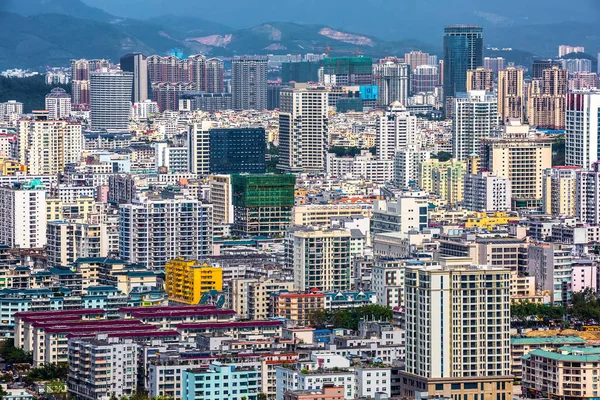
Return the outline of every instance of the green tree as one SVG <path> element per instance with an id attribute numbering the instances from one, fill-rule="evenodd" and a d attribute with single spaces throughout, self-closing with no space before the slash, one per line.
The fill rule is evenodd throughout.
<path id="1" fill-rule="evenodd" d="M 55 378 L 46 384 L 46 393 L 52 395 L 52 397 L 59 399 L 66 399 L 68 396 L 66 384 L 61 381 Z"/>

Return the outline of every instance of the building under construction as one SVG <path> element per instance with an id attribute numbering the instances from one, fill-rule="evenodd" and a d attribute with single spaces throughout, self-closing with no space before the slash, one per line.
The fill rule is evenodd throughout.
<path id="1" fill-rule="evenodd" d="M 328 57 L 323 60 L 323 82 L 327 84 L 340 85 L 373 85 L 373 62 L 371 57 L 358 57 Z"/>

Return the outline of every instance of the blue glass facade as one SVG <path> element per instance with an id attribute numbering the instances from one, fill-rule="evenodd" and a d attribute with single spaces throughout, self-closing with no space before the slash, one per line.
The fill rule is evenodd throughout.
<path id="1" fill-rule="evenodd" d="M 216 174 L 265 173 L 266 169 L 265 155 L 266 149 L 266 138 L 264 128 L 230 128 L 226 129 L 210 129 L 210 174 Z"/>
<path id="2" fill-rule="evenodd" d="M 454 97 L 457 92 L 466 92 L 466 80 L 467 70 L 474 69 L 483 65 L 483 27 L 466 25 L 453 25 L 445 28 L 443 48 L 444 54 L 444 97 Z"/>

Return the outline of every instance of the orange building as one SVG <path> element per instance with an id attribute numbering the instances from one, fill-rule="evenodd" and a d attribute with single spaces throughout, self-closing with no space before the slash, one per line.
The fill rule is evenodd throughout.
<path id="1" fill-rule="evenodd" d="M 273 295 L 271 301 L 271 316 L 284 318 L 288 320 L 297 321 L 298 325 L 303 326 L 309 326 L 309 315 L 315 310 L 324 309 L 325 302 L 323 293 L 291 293 L 281 292 Z"/>
<path id="2" fill-rule="evenodd" d="M 283 399 L 286 400 L 344 400 L 344 386 L 334 386 L 331 384 L 325 384 L 321 390 L 307 390 L 289 391 L 285 393 Z"/>

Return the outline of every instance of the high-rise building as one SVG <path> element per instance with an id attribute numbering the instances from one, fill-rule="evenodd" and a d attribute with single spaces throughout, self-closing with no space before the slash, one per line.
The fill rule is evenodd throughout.
<path id="1" fill-rule="evenodd" d="M 62 172 L 67 164 L 79 161 L 83 147 L 82 127 L 79 122 L 72 122 L 41 119 L 20 120 L 18 124 L 19 146 L 19 163 L 26 165 L 30 174 L 37 175 L 56 175 Z"/>
<path id="2" fill-rule="evenodd" d="M 410 66 L 411 71 L 422 65 L 437 65 L 438 61 L 437 56 L 428 54 L 421 51 L 412 51 L 405 54 L 404 58 L 404 62 Z"/>
<path id="3" fill-rule="evenodd" d="M 178 257 L 182 257 L 189 260 L 202 258 L 212 254 L 213 223 L 212 218 L 212 205 L 203 203 L 196 199 L 174 196 L 168 195 L 142 197 L 129 204 L 120 204 L 119 237 L 119 247 L 120 257 L 129 263 L 142 265 L 154 270 L 163 270 L 167 262 Z"/>
<path id="4" fill-rule="evenodd" d="M 186 85 L 193 84 L 194 89 L 206 93 L 224 93 L 224 65 L 222 60 L 215 58 L 207 59 L 202 55 L 193 55 L 186 59 L 181 59 L 173 55 L 165 57 L 154 55 L 147 58 L 148 79 L 151 84 L 184 84 Z"/>
<path id="5" fill-rule="evenodd" d="M 434 92 L 436 87 L 439 86 L 439 70 L 437 65 L 420 65 L 412 70 L 410 80 L 410 92 L 413 94 L 424 92 L 422 93 Z"/>
<path id="6" fill-rule="evenodd" d="M 65 119 L 69 117 L 71 112 L 71 96 L 67 94 L 65 90 L 61 88 L 54 88 L 45 98 L 45 108 L 48 112 L 48 119 L 53 120 L 58 120 Z"/>
<path id="7" fill-rule="evenodd" d="M 541 79 L 534 79 L 528 84 L 527 118 L 530 125 L 540 128 L 554 129 L 561 130 L 565 128 L 566 100 L 566 96 L 568 89 L 568 71 L 562 70 L 556 66 L 543 70 Z"/>
<path id="8" fill-rule="evenodd" d="M 373 85 L 373 62 L 371 57 L 360 57 L 328 57 L 323 60 L 323 83 L 339 86 L 352 85 Z"/>
<path id="9" fill-rule="evenodd" d="M 17 117 L 23 113 L 23 103 L 19 102 L 15 100 L 10 100 L 6 102 L 0 103 L 0 121 L 4 121 L 7 122 L 13 115 Z"/>
<path id="10" fill-rule="evenodd" d="M 237 110 L 263 110 L 267 108 L 267 58 L 255 56 L 256 57 L 245 56 L 243 57 L 235 57 L 232 61 L 232 78 L 231 82 L 233 101 L 233 108 Z"/>
<path id="11" fill-rule="evenodd" d="M 522 125 L 516 121 L 511 121 L 515 124 L 507 125 L 503 137 L 482 139 L 480 155 L 482 171 L 489 171 L 497 176 L 506 178 L 511 181 L 513 204 L 513 209 L 532 208 L 540 208 L 542 201 L 543 171 L 552 167 L 552 145 L 553 139 L 529 133 L 529 125 Z"/>
<path id="12" fill-rule="evenodd" d="M 267 110 L 274 110 L 280 108 L 280 98 L 282 86 L 281 82 L 277 81 L 269 81 L 267 85 Z"/>
<path id="13" fill-rule="evenodd" d="M 565 59 L 560 61 L 561 67 L 569 72 L 569 74 L 580 73 L 582 72 L 587 73 L 592 72 L 592 60 L 588 59 Z"/>
<path id="14" fill-rule="evenodd" d="M 152 84 L 152 95 L 153 99 L 158 104 L 159 112 L 170 111 L 179 111 L 179 102 L 183 97 L 197 89 L 195 84 L 190 82 L 186 83 L 180 82 L 176 83 L 164 82 Z"/>
<path id="15" fill-rule="evenodd" d="M 282 88 L 280 95 L 279 132 L 279 147 L 280 151 L 278 169 L 287 172 L 324 172 L 325 164 L 328 135 L 328 92 L 322 88 L 310 88 L 305 84 L 292 84 L 291 88 Z"/>
<path id="16" fill-rule="evenodd" d="M 466 173 L 466 163 L 458 161 L 452 159 L 445 162 L 441 162 L 436 159 L 430 159 L 420 164 L 418 170 L 418 177 L 419 187 L 424 190 L 437 196 L 451 204 L 455 204 L 462 202 L 464 194 L 464 177 Z"/>
<path id="17" fill-rule="evenodd" d="M 501 57 L 485 57 L 483 60 L 483 66 L 485 69 L 492 70 L 495 75 L 497 74 L 499 70 L 501 70 L 505 68 L 505 59 Z"/>
<path id="18" fill-rule="evenodd" d="M 0 188 L 0 243 L 13 248 L 42 248 L 46 243 L 47 216 L 46 211 L 46 191 L 43 185 L 40 181 L 36 180 L 10 188 L 6 187 Z"/>
<path id="19" fill-rule="evenodd" d="M 581 171 L 581 168 L 573 166 L 555 166 L 555 167 L 544 170 L 542 188 L 542 213 L 557 216 L 568 216 L 572 217 L 576 215 L 576 189 L 577 173 Z"/>
<path id="20" fill-rule="evenodd" d="M 73 108 L 80 110 L 89 110 L 90 104 L 90 79 L 91 73 L 105 69 L 110 69 L 110 62 L 104 59 L 92 60 L 80 59 L 80 60 L 71 60 L 72 103 Z"/>
<path id="21" fill-rule="evenodd" d="M 543 78 L 543 71 L 550 69 L 555 66 L 560 67 L 560 62 L 556 60 L 547 59 L 545 60 L 534 60 L 532 66 L 532 79 L 539 79 Z"/>
<path id="22" fill-rule="evenodd" d="M 213 207 L 213 217 L 214 225 L 222 225 L 233 224 L 234 220 L 234 214 L 232 197 L 231 176 L 229 175 L 211 175 L 209 179 L 209 200 Z"/>
<path id="23" fill-rule="evenodd" d="M 595 226 L 600 225 L 600 162 L 594 162 L 591 166 L 591 170 L 581 170 L 576 173 L 575 204 L 575 215 L 578 221 L 587 224 Z"/>
<path id="24" fill-rule="evenodd" d="M 234 220 L 233 233 L 237 235 L 250 236 L 263 235 L 272 236 L 270 235 L 281 236 L 289 227 L 292 220 L 292 209 L 294 205 L 294 195 L 296 176 L 289 174 L 282 175 L 270 174 L 255 175 L 243 174 L 241 175 L 232 175 L 231 179 L 234 214 Z"/>
<path id="25" fill-rule="evenodd" d="M 133 74 L 133 81 L 131 102 L 133 103 L 142 102 L 148 99 L 148 88 L 149 84 L 148 79 L 148 68 L 146 58 L 142 53 L 130 53 L 120 58 L 120 67 L 122 71 L 128 72 Z"/>
<path id="26" fill-rule="evenodd" d="M 498 177 L 488 171 L 484 171 L 479 173 L 470 173 L 465 175 L 464 192 L 464 199 L 463 204 L 466 209 L 472 211 L 486 212 L 491 211 L 511 211 L 512 197 L 511 183 L 508 178 Z"/>
<path id="27" fill-rule="evenodd" d="M 378 117 L 376 125 L 376 152 L 378 160 L 393 160 L 397 150 L 408 145 L 416 145 L 417 117 L 411 114 L 406 110 L 405 106 L 398 102 L 394 102 L 388 108 L 383 116 Z"/>
<path id="28" fill-rule="evenodd" d="M 481 91 L 473 91 L 465 93 L 457 93 L 454 100 L 452 139 L 453 151 L 453 158 L 464 162 L 470 154 L 479 152 L 481 140 L 490 136 L 492 132 L 498 125 L 497 99 L 495 95 Z"/>
<path id="29" fill-rule="evenodd" d="M 46 252 L 48 265 L 54 267 L 69 265 L 81 258 L 105 258 L 109 256 L 108 228 L 108 224 L 94 224 L 70 221 L 60 220 L 58 221 L 49 221 L 47 227 L 47 239 Z"/>
<path id="30" fill-rule="evenodd" d="M 264 173 L 266 169 L 265 153 L 266 149 L 266 135 L 263 127 L 232 128 L 215 128 L 209 120 L 199 123 L 195 123 L 189 126 L 188 135 L 188 155 L 191 172 L 202 175 L 215 174 L 254 173 Z"/>
<path id="31" fill-rule="evenodd" d="M 423 162 L 427 162 L 430 158 L 430 152 L 415 145 L 408 145 L 397 150 L 394 159 L 394 184 L 398 187 L 402 188 L 414 186 L 417 184 L 419 175 L 419 167 Z"/>
<path id="32" fill-rule="evenodd" d="M 318 82 L 319 78 L 318 69 L 319 71 L 319 62 L 302 61 L 297 62 L 283 62 L 281 67 L 282 83 L 287 84 L 291 82 L 301 83 Z"/>
<path id="33" fill-rule="evenodd" d="M 525 106 L 524 95 L 523 69 L 513 67 L 509 67 L 498 72 L 498 110 L 500 121 L 503 125 L 509 119 L 515 119 L 523 120 L 523 110 Z"/>
<path id="34" fill-rule="evenodd" d="M 91 128 L 94 130 L 128 130 L 131 111 L 131 102 L 133 82 L 133 74 L 128 72 L 116 71 L 109 71 L 105 69 L 99 72 L 92 72 L 90 78 L 90 110 Z"/>
<path id="35" fill-rule="evenodd" d="M 475 69 L 467 71 L 466 86 L 467 87 L 466 91 L 478 90 L 488 92 L 493 92 L 494 85 L 493 72 L 492 70 L 483 68 L 484 67 L 479 67 Z"/>
<path id="36" fill-rule="evenodd" d="M 294 271 L 294 285 L 297 290 L 303 291 L 318 288 L 323 291 L 343 291 L 350 290 L 352 286 L 351 271 L 352 267 L 350 250 L 351 234 L 350 230 L 315 230 L 305 227 L 291 229 L 286 238 L 286 244 L 287 266 Z"/>
<path id="37" fill-rule="evenodd" d="M 467 91 L 467 71 L 475 69 L 483 65 L 483 28 L 479 26 L 463 25 L 454 25 L 445 27 L 443 48 L 444 52 L 444 94 L 445 98 L 454 97 L 457 93 Z M 452 107 L 445 100 L 445 107 Z"/>
<path id="38" fill-rule="evenodd" d="M 202 81 L 203 85 L 202 85 L 197 89 L 204 92 L 209 93 L 224 93 L 224 64 L 222 60 L 216 58 L 207 59 L 204 63 L 204 76 Z"/>
<path id="39" fill-rule="evenodd" d="M 414 397 L 416 393 L 426 392 L 429 398 L 458 396 L 467 400 L 501 398 L 511 398 L 513 377 L 510 371 L 510 269 L 470 265 L 470 261 L 462 259 L 442 259 L 442 266 L 423 266 L 407 265 L 405 273 L 406 369 L 400 372 L 403 382 L 403 396 Z"/>
<path id="40" fill-rule="evenodd" d="M 585 169 L 590 168 L 592 163 L 598 161 L 600 158 L 599 146 L 600 142 L 598 133 L 600 128 L 600 91 L 582 91 L 567 94 L 565 137 L 565 157 L 566 165 L 581 167 Z"/>
<path id="41" fill-rule="evenodd" d="M 581 46 L 560 45 L 558 48 L 558 57 L 562 57 L 568 54 L 577 53 L 585 53 L 585 47 Z"/>
<path id="42" fill-rule="evenodd" d="M 569 85 L 569 91 L 592 89 L 600 87 L 600 80 L 597 73 L 593 72 L 578 72 L 570 74 Z"/>
<path id="43" fill-rule="evenodd" d="M 373 65 L 374 82 L 378 87 L 378 106 L 388 106 L 394 102 L 398 101 L 406 106 L 409 92 L 409 83 L 410 69 L 408 64 L 398 62 L 397 59 L 386 58 L 381 60 L 378 64 Z"/>

